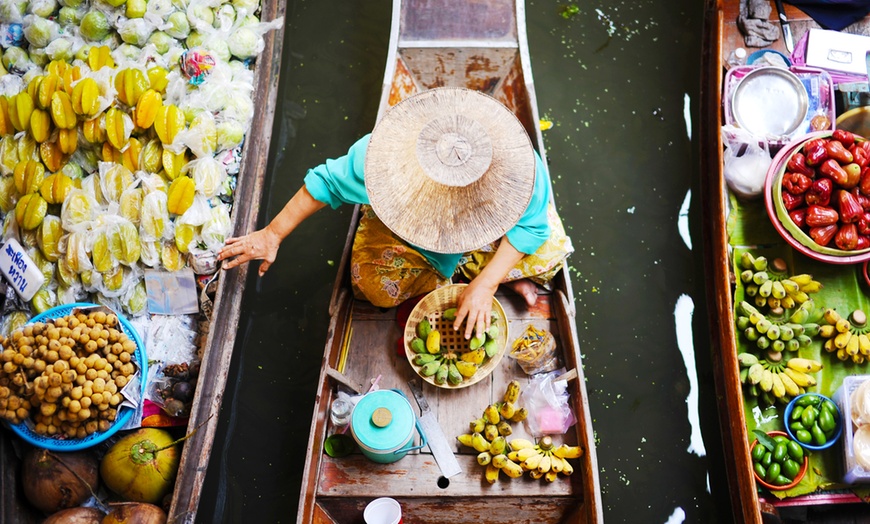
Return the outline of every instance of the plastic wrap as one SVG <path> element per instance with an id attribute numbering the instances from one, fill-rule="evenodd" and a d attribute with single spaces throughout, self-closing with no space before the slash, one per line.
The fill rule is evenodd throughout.
<path id="1" fill-rule="evenodd" d="M 535 375 L 523 390 L 521 404 L 528 409 L 530 415 L 525 421 L 531 435 L 541 437 L 545 435 L 564 434 L 576 421 L 570 405 L 570 395 L 567 391 L 567 382 L 563 380 L 555 380 L 565 372 L 561 369 L 544 374 Z"/>

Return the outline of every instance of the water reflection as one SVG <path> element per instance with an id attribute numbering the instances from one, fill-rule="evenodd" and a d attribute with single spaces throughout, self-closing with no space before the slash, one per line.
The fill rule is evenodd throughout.
<path id="1" fill-rule="evenodd" d="M 648 0 L 569 2 L 530 0 L 526 5 L 532 62 L 541 115 L 555 124 L 544 135 L 557 202 L 576 249 L 570 261 L 578 312 L 577 322 L 598 449 L 606 522 L 727 522 L 721 455 L 710 360 L 698 232 L 701 203 L 690 201 L 698 180 L 691 113 L 697 109 L 702 3 L 689 0 L 665 3 Z M 327 304 L 349 221 L 348 209 L 316 213 L 282 245 L 278 260 L 264 278 L 251 277 L 218 435 L 225 435 L 212 456 L 198 522 L 294 522 L 317 378 L 327 329 Z M 271 219 L 297 189 L 307 168 L 339 154 L 374 125 L 388 41 L 391 1 L 380 0 L 364 2 L 289 0 L 278 115 L 262 213 Z M 573 4 L 577 14 L 562 15 Z"/>

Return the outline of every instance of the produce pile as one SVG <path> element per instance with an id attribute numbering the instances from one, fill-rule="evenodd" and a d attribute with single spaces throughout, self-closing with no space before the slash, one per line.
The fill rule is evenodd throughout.
<path id="1" fill-rule="evenodd" d="M 478 453 L 477 462 L 485 468 L 484 477 L 488 483 L 492 484 L 496 482 L 503 471 L 508 478 L 520 478 L 527 472 L 531 478 L 554 482 L 560 473 L 565 476 L 573 474 L 573 467 L 568 460 L 580 457 L 583 452 L 580 447 L 563 444 L 556 445 L 550 436 L 544 436 L 537 443 L 521 438 L 507 439 L 512 433 L 510 422 L 522 422 L 528 415 L 527 409 L 515 405 L 519 399 L 520 387 L 519 382 L 515 380 L 508 384 L 502 401 L 487 406 L 483 412 L 483 416 L 470 423 L 470 433 L 457 436 L 457 440 L 465 446 L 475 449 Z"/>
<path id="2" fill-rule="evenodd" d="M 188 257 L 219 250 L 230 231 L 230 211 L 242 145 L 254 114 L 252 61 L 264 46 L 262 35 L 283 21 L 261 22 L 257 16 L 259 0 L 11 0 L 0 3 L 0 173 L 0 202 L 4 238 L 18 238 L 46 278 L 45 283 L 28 305 L 37 313 L 59 304 L 90 300 L 134 316 L 145 313 L 146 301 L 143 272 L 146 267 L 176 272 L 189 264 Z"/>
<path id="3" fill-rule="evenodd" d="M 795 441 L 784 435 L 778 434 L 771 436 L 756 430 L 757 441 L 752 448 L 751 457 L 756 477 L 774 486 L 787 486 L 798 480 L 805 460 L 805 454 L 803 448 Z"/>
<path id="4" fill-rule="evenodd" d="M 8 337 L 0 337 L 3 349 L 0 359 L 3 363 L 0 375 L 0 417 L 14 425 L 31 419 L 34 433 L 45 436 L 63 436 L 67 438 L 84 438 L 95 432 L 108 430 L 115 421 L 122 398 L 121 390 L 137 371 L 135 360 L 136 343 L 121 330 L 117 316 L 100 311 L 87 314 L 68 315 L 41 323 L 29 324 L 12 332 Z"/>
<path id="5" fill-rule="evenodd" d="M 782 222 L 793 233 L 797 233 L 796 228 L 808 236 L 819 246 L 845 251 L 860 251 L 870 249 L 870 153 L 870 142 L 846 130 L 838 129 L 828 138 L 819 138 L 808 141 L 789 158 L 781 182 L 780 197 L 789 219 Z"/>
<path id="6" fill-rule="evenodd" d="M 461 385 L 463 381 L 473 378 L 482 365 L 497 354 L 500 348 L 497 342 L 499 335 L 499 328 L 495 324 L 497 314 L 494 310 L 491 314 L 492 324 L 483 334 L 476 334 L 465 344 L 442 344 L 442 334 L 437 327 L 433 327 L 429 319 L 425 317 L 419 321 L 415 328 L 416 335 L 408 345 L 415 354 L 411 361 L 421 376 L 431 377 L 435 384 L 440 385 L 449 384 L 455 386 Z M 449 322 L 455 320 L 457 308 L 448 308 L 442 312 L 440 318 Z"/>

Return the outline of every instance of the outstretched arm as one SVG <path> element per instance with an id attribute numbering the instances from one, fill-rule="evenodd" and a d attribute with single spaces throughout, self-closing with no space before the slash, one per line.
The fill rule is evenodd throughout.
<path id="1" fill-rule="evenodd" d="M 259 275 L 263 276 L 276 258 L 280 244 L 297 226 L 314 213 L 327 205 L 311 197 L 312 196 L 304 185 L 287 203 L 277 216 L 264 228 L 241 237 L 227 239 L 225 246 L 221 249 L 218 255 L 218 260 L 228 260 L 222 265 L 223 269 L 230 269 L 253 260 L 262 260 L 259 269 Z"/>
<path id="2" fill-rule="evenodd" d="M 512 268 L 523 258 L 524 254 L 518 250 L 508 241 L 507 237 L 503 237 L 495 254 L 480 273 L 470 282 L 468 286 L 459 297 L 457 314 L 453 329 L 459 330 L 467 317 L 464 336 L 467 340 L 473 334 L 480 334 L 489 328 L 491 320 L 492 300 L 499 285 L 504 279 Z"/>

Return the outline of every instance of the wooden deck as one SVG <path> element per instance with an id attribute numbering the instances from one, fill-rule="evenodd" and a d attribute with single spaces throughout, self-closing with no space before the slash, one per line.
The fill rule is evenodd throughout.
<path id="1" fill-rule="evenodd" d="M 736 47 L 743 47 L 750 53 L 758 49 L 747 47 L 737 25 L 739 0 L 708 0 L 706 4 L 701 92 L 701 198 L 706 202 L 703 212 L 704 243 L 703 248 L 710 316 L 708 320 L 711 329 L 716 387 L 726 460 L 725 466 L 735 521 L 750 523 L 857 523 L 870 521 L 870 506 L 862 503 L 823 504 L 810 497 L 798 497 L 776 507 L 759 497 L 751 468 L 748 434 L 744 422 L 742 388 L 738 378 L 736 356 L 736 336 L 733 318 L 733 288 L 735 280 L 729 256 L 726 224 L 728 195 L 723 176 L 723 146 L 719 130 L 724 122 L 722 111 L 722 90 L 725 60 Z M 785 4 L 796 44 L 808 30 L 819 26 L 798 8 Z M 870 17 L 847 28 L 843 32 L 870 35 Z M 768 48 L 788 54 L 781 38 Z M 777 14 L 772 2 L 771 21 L 776 20 Z"/>

